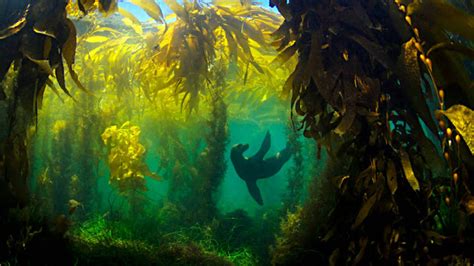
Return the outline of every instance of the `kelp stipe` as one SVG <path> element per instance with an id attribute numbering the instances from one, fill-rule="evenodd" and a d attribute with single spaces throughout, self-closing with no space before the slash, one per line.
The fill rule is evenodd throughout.
<path id="1" fill-rule="evenodd" d="M 287 126 L 288 144 L 292 152 L 293 165 L 291 169 L 287 171 L 287 190 L 283 200 L 284 204 L 282 210 L 286 215 L 286 212 L 292 212 L 296 211 L 297 206 L 299 206 L 303 200 L 304 187 L 305 181 L 305 173 L 303 149 L 303 145 L 301 140 L 299 139 L 300 135 L 294 126 L 294 122 L 289 121 Z"/>

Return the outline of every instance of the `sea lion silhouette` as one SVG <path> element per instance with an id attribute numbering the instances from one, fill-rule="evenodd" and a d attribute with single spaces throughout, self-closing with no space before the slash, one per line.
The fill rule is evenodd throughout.
<path id="1" fill-rule="evenodd" d="M 263 159 L 270 148 L 271 144 L 271 137 L 268 130 L 258 152 L 253 156 L 249 158 L 246 157 L 242 154 L 249 148 L 249 144 L 237 144 L 232 147 L 231 152 L 231 160 L 237 173 L 241 179 L 243 179 L 246 183 L 250 194 L 259 205 L 263 205 L 263 202 L 260 191 L 256 183 L 257 179 L 262 179 L 270 177 L 276 174 L 291 157 L 291 151 L 288 145 L 282 150 L 271 157 Z"/>

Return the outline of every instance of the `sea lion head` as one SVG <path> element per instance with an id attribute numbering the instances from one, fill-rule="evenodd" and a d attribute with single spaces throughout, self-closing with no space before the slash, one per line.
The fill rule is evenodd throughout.
<path id="1" fill-rule="evenodd" d="M 238 156 L 242 156 L 245 151 L 249 148 L 249 144 L 237 144 L 233 146 L 231 150 L 231 157 L 235 157 L 234 158 Z"/>
<path id="2" fill-rule="evenodd" d="M 242 154 L 244 152 L 249 148 L 249 144 L 237 144 L 232 147 L 232 152 L 239 153 L 237 154 Z"/>

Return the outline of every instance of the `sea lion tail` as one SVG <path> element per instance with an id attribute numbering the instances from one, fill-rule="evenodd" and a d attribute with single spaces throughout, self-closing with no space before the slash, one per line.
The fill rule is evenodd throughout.
<path id="1" fill-rule="evenodd" d="M 247 187 L 250 194 L 253 198 L 259 205 L 263 205 L 263 202 L 261 194 L 259 188 L 257 187 L 256 180 L 249 180 L 251 181 L 246 181 Z"/>

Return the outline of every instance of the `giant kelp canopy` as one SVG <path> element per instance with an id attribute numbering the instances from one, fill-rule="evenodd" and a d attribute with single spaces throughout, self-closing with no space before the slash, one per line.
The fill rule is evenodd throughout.
<path id="1" fill-rule="evenodd" d="M 268 41 L 266 36 L 274 30 L 274 25 L 279 22 L 278 17 L 265 9 L 256 7 L 251 9 L 238 5 L 230 6 L 202 4 L 196 1 L 192 2 L 185 1 L 182 6 L 173 0 L 166 1 L 176 16 L 176 21 L 170 24 L 164 31 L 157 43 L 157 50 L 152 59 L 152 64 L 156 64 L 166 66 L 169 79 L 166 86 L 174 86 L 177 92 L 185 94 L 182 98 L 183 104 L 190 97 L 187 103 L 190 110 L 196 108 L 200 93 L 204 93 L 207 87 L 215 87 L 211 80 L 222 67 L 235 71 L 239 69 L 245 69 L 245 80 L 251 64 L 260 74 L 265 72 L 258 61 L 266 60 L 262 56 L 256 59 L 254 54 L 263 54 L 268 53 Z"/>
<path id="2" fill-rule="evenodd" d="M 121 22 L 114 20 L 113 26 L 102 20 L 92 22 L 87 32 L 79 37 L 79 59 L 81 63 L 76 71 L 84 74 L 84 79 L 105 80 L 107 90 L 120 97 L 135 98 L 141 93 L 154 104 L 167 103 L 170 96 L 189 112 L 198 107 L 199 99 L 203 97 L 209 100 L 213 90 L 220 86 L 215 81 L 222 75 L 234 78 L 226 83 L 224 96 L 236 98 L 239 93 L 251 90 L 258 84 L 263 82 L 269 86 L 258 91 L 254 90 L 250 95 L 261 100 L 283 78 L 280 73 L 285 73 L 286 69 L 274 71 L 267 67 L 275 55 L 275 51 L 269 46 L 271 33 L 281 21 L 272 11 L 258 7 L 246 8 L 237 3 L 220 5 L 218 1 L 213 5 L 196 2 L 185 2 L 183 6 L 173 1 L 165 1 L 176 12 L 164 18 L 169 21 L 163 26 L 141 22 L 128 11 L 120 9 Z M 91 76 L 87 74 L 93 70 Z"/>
<path id="3" fill-rule="evenodd" d="M 283 1 L 271 0 L 271 5 L 277 7 L 286 20 L 275 34 L 279 40 L 280 58 L 284 61 L 297 53 L 298 64 L 288 80 L 286 87 L 292 94 L 291 102 L 295 112 L 303 118 L 302 127 L 306 136 L 316 139 L 335 158 L 346 158 L 344 175 L 331 177 L 338 189 L 335 206 L 326 225 L 315 229 L 315 201 L 310 200 L 300 215 L 305 226 L 301 233 L 286 234 L 294 243 L 282 241 L 275 253 L 275 263 L 289 263 L 284 259 L 307 261 L 317 258 L 323 263 L 342 264 L 354 264 L 381 261 L 424 263 L 441 258 L 454 261 L 453 252 L 471 256 L 467 251 L 472 248 L 472 195 L 473 155 L 469 150 L 472 128 L 467 121 L 472 117 L 472 78 L 466 65 L 472 58 L 472 16 L 444 1 Z M 450 221 L 446 217 L 454 214 L 459 218 Z M 314 247 L 322 253 L 313 253 Z M 449 120 L 440 114 L 446 114 Z"/>

